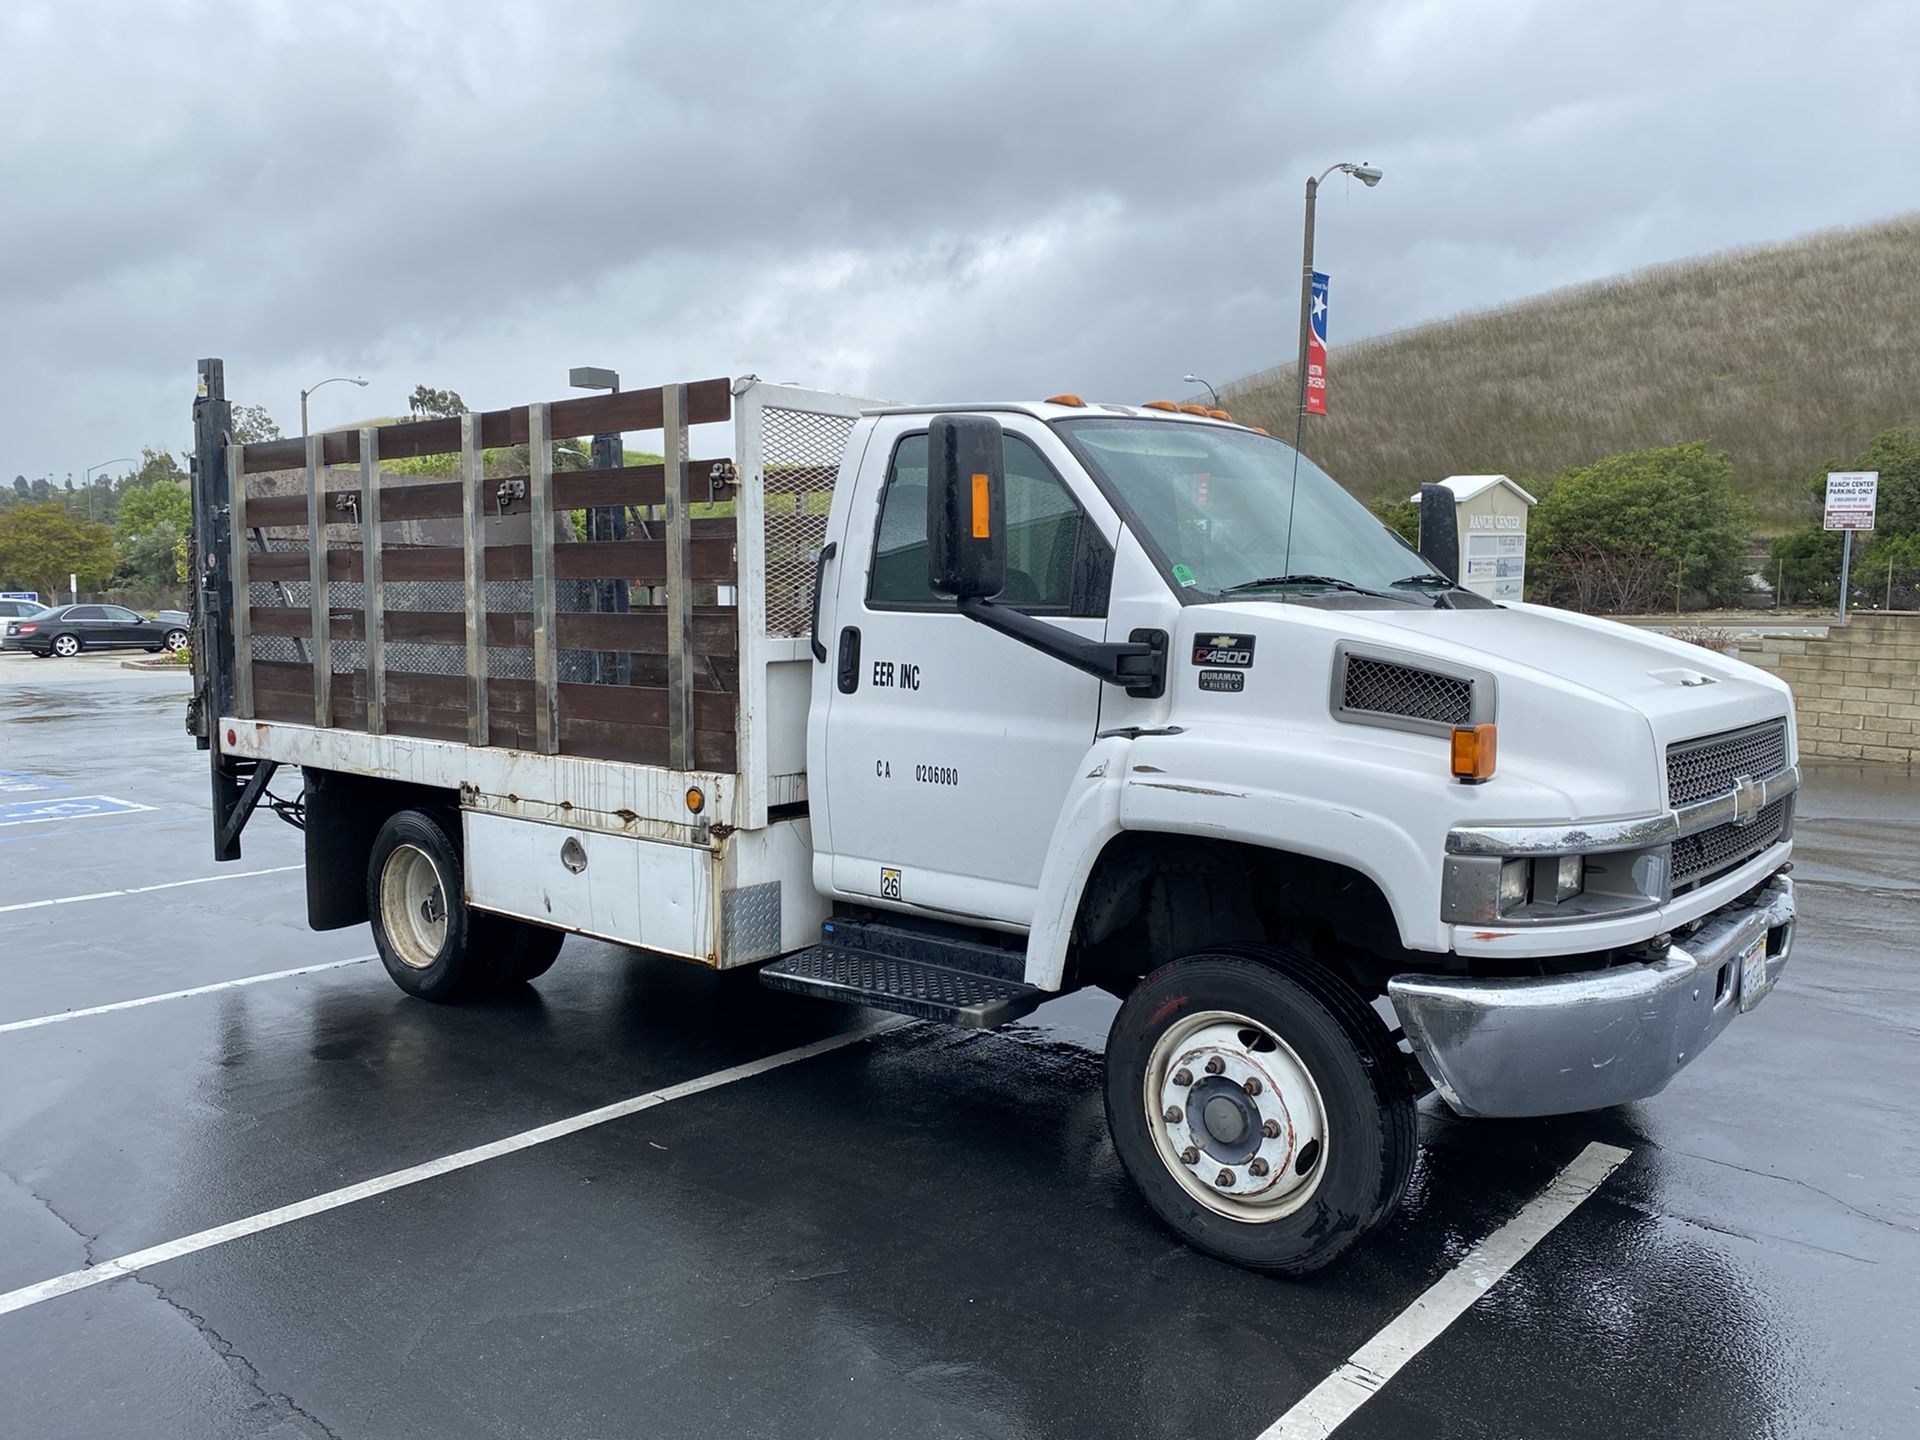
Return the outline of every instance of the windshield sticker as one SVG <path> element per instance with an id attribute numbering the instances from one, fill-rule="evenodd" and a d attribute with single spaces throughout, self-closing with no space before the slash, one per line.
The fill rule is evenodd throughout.
<path id="1" fill-rule="evenodd" d="M 1172 567 L 1172 573 L 1177 583 L 1183 587 L 1192 587 L 1197 583 L 1193 571 L 1187 566 L 1183 564 L 1177 564 Z"/>
<path id="2" fill-rule="evenodd" d="M 1242 670 L 1229 670 L 1202 669 L 1198 675 L 1198 686 L 1201 691 L 1209 692 L 1238 693 L 1244 690 L 1245 676 Z"/>
<path id="3" fill-rule="evenodd" d="M 1195 637 L 1191 663 L 1197 666 L 1228 667 L 1252 667 L 1256 637 L 1242 634 L 1203 634 Z"/>

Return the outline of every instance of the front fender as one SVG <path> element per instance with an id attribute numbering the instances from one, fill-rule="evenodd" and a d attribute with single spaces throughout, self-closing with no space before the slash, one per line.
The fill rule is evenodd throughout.
<path id="1" fill-rule="evenodd" d="M 1062 810 L 1041 879 L 1028 946 L 1026 982 L 1049 991 L 1062 985 L 1072 927 L 1087 880 L 1105 844 L 1124 830 L 1215 839 L 1308 856 L 1349 867 L 1373 880 L 1389 903 L 1402 943 L 1411 949 L 1445 951 L 1450 941 L 1436 903 L 1441 850 L 1418 839 L 1382 807 L 1369 809 L 1359 798 L 1374 790 L 1399 811 L 1407 810 L 1407 786 L 1393 783 L 1393 775 L 1353 778 L 1325 759 L 1296 769 L 1320 794 L 1276 784 L 1238 743 L 1209 741 L 1192 733 L 1175 737 L 1109 738 L 1091 748 Z"/>

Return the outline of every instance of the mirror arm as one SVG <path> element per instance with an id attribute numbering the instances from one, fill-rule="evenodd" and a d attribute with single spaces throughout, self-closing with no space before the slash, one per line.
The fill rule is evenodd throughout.
<path id="1" fill-rule="evenodd" d="M 1167 632 L 1149 629 L 1134 629 L 1127 644 L 1088 640 L 1015 610 L 984 599 L 964 598 L 955 601 L 960 614 L 1111 684 L 1123 687 L 1135 698 L 1158 698 L 1164 694 L 1168 645 Z"/>

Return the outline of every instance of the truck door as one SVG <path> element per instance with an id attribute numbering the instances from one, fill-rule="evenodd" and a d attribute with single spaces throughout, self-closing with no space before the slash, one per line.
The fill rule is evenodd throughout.
<path id="1" fill-rule="evenodd" d="M 824 691 L 825 824 L 816 823 L 816 881 L 829 892 L 897 907 L 1027 926 L 1056 816 L 1099 724 L 1100 681 L 963 617 L 927 585 L 927 435 L 923 418 L 882 421 L 867 452 L 842 544 L 843 562 L 828 575 L 835 594 L 828 661 L 815 685 Z M 1005 434 L 1008 579 L 999 601 L 1090 638 L 1102 637 L 1119 520 L 1088 484 L 1078 496 L 1062 477 L 1079 472 L 1043 423 L 1009 417 Z"/>

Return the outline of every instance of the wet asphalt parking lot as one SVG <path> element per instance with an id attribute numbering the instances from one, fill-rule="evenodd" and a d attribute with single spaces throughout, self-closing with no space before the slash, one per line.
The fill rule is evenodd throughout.
<path id="1" fill-rule="evenodd" d="M 548 975 L 514 999 L 451 1009 L 407 999 L 381 973 L 365 930 L 307 931 L 296 832 L 261 813 L 237 866 L 212 864 L 204 760 L 181 730 L 184 678 L 127 672 L 105 656 L 63 662 L 2 655 L 0 684 L 0 1434 L 8 1437 L 1175 1436 L 1230 1440 L 1306 1432 L 1316 1386 L 1364 1394 L 1337 1436 L 1920 1436 L 1920 782 L 1884 771 L 1813 771 L 1801 800 L 1796 857 L 1804 923 L 1784 982 L 1658 1098 L 1614 1111 L 1548 1121 L 1464 1122 L 1423 1101 L 1422 1156 L 1404 1211 L 1373 1240 L 1310 1282 L 1264 1280 L 1198 1256 L 1159 1230 L 1121 1172 L 1104 1132 L 1098 1053 L 1111 1002 L 1070 996 L 1008 1031 L 969 1035 L 816 1003 L 579 938 Z M 1565 1191 L 1567 1166 L 1626 1152 L 1481 1295 L 1507 1222 Z M 1417 1326 L 1434 1285 L 1473 1302 L 1381 1384 L 1376 1361 Z"/>

